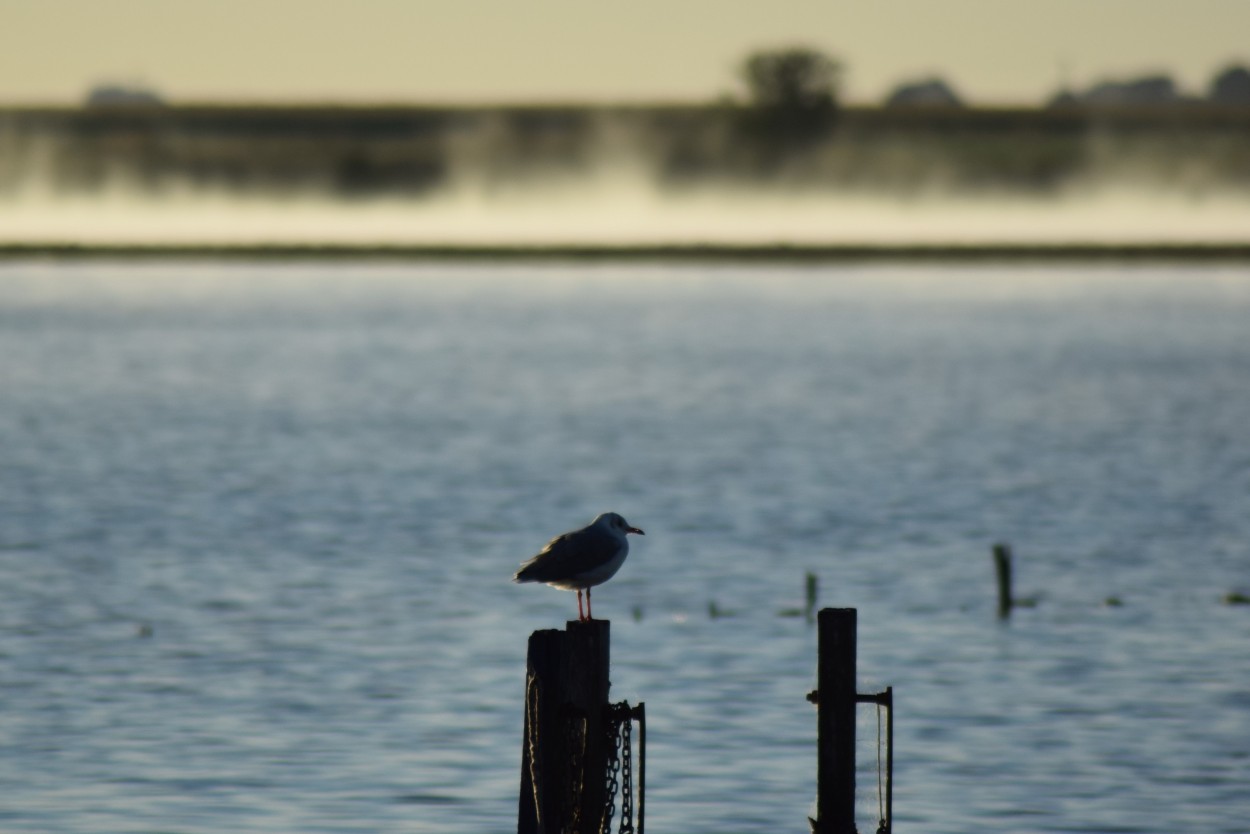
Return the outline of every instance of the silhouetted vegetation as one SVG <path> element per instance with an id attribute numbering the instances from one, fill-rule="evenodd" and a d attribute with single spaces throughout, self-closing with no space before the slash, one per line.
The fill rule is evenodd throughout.
<path id="1" fill-rule="evenodd" d="M 844 107 L 839 103 L 842 63 L 816 49 L 789 47 L 752 53 L 737 67 L 747 98 L 713 104 L 657 107 L 187 107 L 165 102 L 155 92 L 117 85 L 96 88 L 82 108 L 0 110 L 0 198 L 32 185 L 64 192 L 123 187 L 154 192 L 183 187 L 262 193 L 307 192 L 354 198 L 426 196 L 450 185 L 469 185 L 489 194 L 500 188 L 592 176 L 622 162 L 663 189 L 717 186 L 872 192 L 904 196 L 929 191 L 1053 193 L 1090 182 L 1118 182 L 1198 194 L 1211 190 L 1250 190 L 1250 70 L 1234 64 L 1214 76 L 1205 97 L 1185 93 L 1165 74 L 1103 82 L 1083 91 L 1064 91 L 1045 108 L 980 108 L 965 105 L 949 84 L 936 76 L 897 85 L 883 107 Z"/>
<path id="2" fill-rule="evenodd" d="M 787 156 L 825 139 L 833 129 L 837 116 L 837 95 L 842 66 L 835 60 L 815 50 L 799 47 L 753 53 L 744 61 L 741 73 L 749 91 L 750 105 L 740 121 L 743 137 L 755 145 L 756 159 L 767 169 L 774 168 Z"/>
<path id="3" fill-rule="evenodd" d="M 1250 106 L 1250 70 L 1242 66 L 1231 66 L 1217 75 L 1212 81 L 1208 97 L 1213 102 L 1226 105 L 1241 106 Z"/>
<path id="4" fill-rule="evenodd" d="M 781 113 L 830 114 L 836 109 L 837 88 L 842 68 L 839 63 L 820 52 L 804 48 L 790 48 L 782 50 L 753 53 L 745 61 L 742 70 L 754 107 Z"/>
<path id="5" fill-rule="evenodd" d="M 319 193 L 357 198 L 425 196 L 452 185 L 473 187 L 487 194 L 499 188 L 594 176 L 622 162 L 660 188 L 757 187 L 906 195 L 934 191 L 1054 193 L 1090 182 L 1120 182 L 1197 194 L 1228 189 L 1250 190 L 1250 108 L 1211 104 L 1181 107 L 990 109 L 947 107 L 839 108 L 836 128 L 817 134 L 757 133 L 755 104 L 651 107 L 365 108 L 225 108 L 176 106 L 0 110 L 0 196 L 19 194 L 30 185 L 68 193 L 121 187 L 154 192 L 191 188 L 257 193 Z"/>

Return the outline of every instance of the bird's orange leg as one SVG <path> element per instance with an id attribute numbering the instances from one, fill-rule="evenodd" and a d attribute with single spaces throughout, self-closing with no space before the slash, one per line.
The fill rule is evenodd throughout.
<path id="1" fill-rule="evenodd" d="M 577 588 L 577 599 L 579 611 L 579 615 L 578 618 L 579 622 L 585 621 L 585 615 L 583 614 L 582 597 L 582 590 Z"/>
<path id="2" fill-rule="evenodd" d="M 587 620 L 593 620 L 593 615 L 591 611 L 591 589 L 587 587 L 586 592 Z"/>

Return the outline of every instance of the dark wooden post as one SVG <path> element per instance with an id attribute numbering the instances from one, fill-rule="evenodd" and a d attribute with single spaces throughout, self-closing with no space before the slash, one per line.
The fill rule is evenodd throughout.
<path id="1" fill-rule="evenodd" d="M 855 754 L 857 610 L 825 608 L 818 613 L 818 669 L 816 699 L 818 707 L 818 781 L 817 818 L 812 825 L 816 834 L 855 834 L 854 804 L 855 794 Z"/>
<path id="2" fill-rule="evenodd" d="M 995 544 L 992 549 L 996 573 L 998 596 L 998 617 L 1003 620 L 1010 615 L 1014 603 L 1012 593 L 1012 581 L 1011 548 L 1005 544 Z"/>
<path id="3" fill-rule="evenodd" d="M 580 816 L 580 832 L 595 832 L 599 830 L 606 800 L 607 741 L 604 726 L 605 711 L 608 704 L 609 688 L 610 622 L 606 620 L 568 621 L 567 673 L 569 704 L 574 719 L 585 718 L 584 751 L 581 755 L 582 774 L 571 774 L 571 778 L 581 782 L 580 808 L 569 809 L 576 817 Z M 570 762 L 577 763 L 579 752 L 570 750 Z"/>
<path id="4" fill-rule="evenodd" d="M 607 751 L 603 717 L 608 700 L 609 621 L 596 620 L 585 622 L 569 621 L 566 631 L 542 630 L 531 633 L 528 650 L 525 719 L 518 817 L 518 834 L 555 834 L 568 829 L 586 834 L 597 832 L 606 802 L 605 789 Z"/>
<path id="5" fill-rule="evenodd" d="M 563 705 L 567 702 L 564 672 L 566 649 L 566 634 L 558 630 L 540 630 L 532 633 L 528 643 L 524 730 L 517 834 L 558 834 L 564 824 L 562 797 L 567 794 L 567 760 Z"/>

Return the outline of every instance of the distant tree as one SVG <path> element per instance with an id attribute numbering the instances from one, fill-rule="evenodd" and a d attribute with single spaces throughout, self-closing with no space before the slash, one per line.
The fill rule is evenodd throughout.
<path id="1" fill-rule="evenodd" d="M 791 47 L 755 52 L 747 57 L 741 66 L 741 75 L 748 89 L 751 106 L 748 124 L 755 136 L 779 152 L 824 137 L 834 125 L 837 113 L 837 96 L 842 70 L 840 62 L 818 51 L 803 47 Z"/>
<path id="2" fill-rule="evenodd" d="M 752 53 L 743 63 L 742 74 L 750 92 L 752 103 L 759 107 L 798 110 L 833 109 L 836 105 L 837 89 L 840 79 L 842 65 L 819 51 L 801 47 Z"/>
<path id="3" fill-rule="evenodd" d="M 1243 66 L 1230 66 L 1215 77 L 1211 84 L 1208 98 L 1212 101 L 1220 104 L 1237 105 L 1250 105 L 1250 70 Z"/>

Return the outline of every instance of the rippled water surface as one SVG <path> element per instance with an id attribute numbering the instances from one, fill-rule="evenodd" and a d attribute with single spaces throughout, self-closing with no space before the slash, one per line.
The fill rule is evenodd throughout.
<path id="1" fill-rule="evenodd" d="M 515 827 L 526 637 L 575 613 L 572 594 L 508 582 L 512 571 L 550 536 L 612 508 L 647 530 L 619 575 L 595 595 L 596 615 L 612 619 L 613 696 L 648 704 L 648 830 L 686 834 L 806 830 L 815 788 L 814 629 L 779 612 L 802 604 L 805 571 L 820 576 L 820 604 L 859 608 L 860 690 L 896 687 L 897 830 L 960 834 L 1045 831 L 1245 832 L 1250 798 L 1250 607 L 1223 603 L 1226 594 L 1250 592 L 1250 272 L 1244 267 L 816 267 L 90 264 L 29 263 L 0 267 L 0 830 L 7 832 L 503 832 Z M 990 544 L 1013 544 L 1019 593 L 1038 602 L 996 622 Z M 861 713 L 860 830 L 876 826 L 875 716 Z"/>

